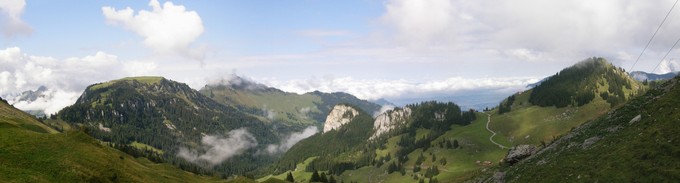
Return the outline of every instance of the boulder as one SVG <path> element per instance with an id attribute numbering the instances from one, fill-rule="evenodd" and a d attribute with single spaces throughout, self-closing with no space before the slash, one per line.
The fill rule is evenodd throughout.
<path id="1" fill-rule="evenodd" d="M 518 145 L 510 149 L 508 153 L 504 159 L 504 161 L 509 163 L 511 165 L 516 163 L 523 159 L 528 157 L 537 152 L 537 147 L 533 145 Z"/>

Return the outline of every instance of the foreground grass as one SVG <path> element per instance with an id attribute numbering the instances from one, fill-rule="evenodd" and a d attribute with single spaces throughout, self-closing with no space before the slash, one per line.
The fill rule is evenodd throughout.
<path id="1" fill-rule="evenodd" d="M 610 113 L 583 125 L 547 147 L 542 152 L 519 164 L 499 171 L 505 171 L 505 180 L 509 182 L 677 182 L 680 178 L 680 147 L 679 142 L 680 126 L 680 111 L 677 106 L 680 102 L 680 87 L 678 79 L 673 79 L 659 88 L 653 89 L 646 94 L 631 101 L 622 107 Z M 639 115 L 639 121 L 633 120 Z"/>
<path id="2" fill-rule="evenodd" d="M 124 153 L 102 145 L 87 135 L 81 132 L 75 132 L 60 134 L 50 134 L 38 133 L 22 129 L 7 123 L 2 123 L 0 129 L 0 177 L 0 182 L 218 182 L 218 178 L 198 176 L 167 164 L 157 164 L 142 158 L 137 159 Z"/>

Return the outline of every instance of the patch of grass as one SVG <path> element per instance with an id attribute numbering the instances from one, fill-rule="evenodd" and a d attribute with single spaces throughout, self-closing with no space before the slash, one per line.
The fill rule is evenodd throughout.
<path id="1" fill-rule="evenodd" d="M 500 134 L 496 136 L 504 136 L 511 144 L 507 145 L 528 144 L 541 144 L 541 142 L 547 143 L 551 141 L 555 138 L 568 132 L 570 129 L 580 125 L 587 121 L 602 115 L 611 109 L 608 103 L 598 96 L 590 103 L 579 107 L 572 107 L 574 106 L 560 108 L 552 107 L 543 107 L 532 105 L 527 101 L 531 91 L 528 91 L 518 95 L 512 110 L 499 116 L 495 111 L 490 124 L 490 128 Z"/>
<path id="2" fill-rule="evenodd" d="M 145 150 L 147 149 L 153 151 L 157 153 L 162 154 L 164 153 L 164 151 L 156 148 L 152 146 L 143 143 L 135 142 L 137 141 L 133 142 L 130 145 L 136 148 L 141 150 Z"/>
<path id="3" fill-rule="evenodd" d="M 102 88 L 108 87 L 117 82 L 126 81 L 137 81 L 141 83 L 150 84 L 154 84 L 161 83 L 159 82 L 165 78 L 158 76 L 140 76 L 138 77 L 128 77 L 120 79 L 97 84 L 89 87 L 90 90 L 96 90 Z"/>
<path id="4" fill-rule="evenodd" d="M 52 134 L 38 133 L 18 128 L 0 128 L 0 165 L 0 182 L 188 182 L 216 182 L 221 180 L 215 178 L 198 176 L 192 173 L 186 172 L 167 164 L 157 164 L 142 158 L 137 159 L 124 153 L 103 145 L 82 132 L 74 132 L 59 134 Z"/>
<path id="5" fill-rule="evenodd" d="M 275 121 L 281 121 L 290 124 L 317 125 L 317 123 L 309 113 L 320 113 L 321 111 L 316 108 L 316 104 L 322 102 L 320 97 L 310 94 L 305 94 L 301 95 L 292 93 L 287 93 L 278 91 L 262 90 L 236 90 L 229 88 L 212 88 L 208 91 L 204 90 L 200 91 L 205 95 L 208 96 L 221 103 L 231 105 L 238 105 L 260 110 L 264 110 L 268 111 Z"/>
<path id="6" fill-rule="evenodd" d="M 48 126 L 31 115 L 19 110 L 8 104 L 0 101 L 0 122 L 3 122 L 15 125 L 22 128 L 37 132 L 44 133 L 58 133 L 58 131 Z"/>
<path id="7" fill-rule="evenodd" d="M 295 171 L 291 171 L 291 172 L 296 182 L 308 182 L 308 181 L 311 176 L 313 172 L 306 172 L 305 170 L 308 165 L 315 159 L 319 157 L 311 157 L 306 159 L 302 162 L 296 165 Z M 286 176 L 287 176 L 288 172 L 284 172 L 284 173 L 276 175 L 271 175 L 263 177 L 257 180 L 259 182 L 265 182 L 268 180 L 272 179 L 272 178 L 281 180 L 285 180 Z"/>

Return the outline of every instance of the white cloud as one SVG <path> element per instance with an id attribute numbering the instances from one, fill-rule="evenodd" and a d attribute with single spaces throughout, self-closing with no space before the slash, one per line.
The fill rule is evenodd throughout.
<path id="1" fill-rule="evenodd" d="M 149 61 L 131 61 L 124 64 L 124 66 L 123 70 L 124 70 L 131 75 L 135 76 L 154 75 L 158 73 L 154 72 L 157 70 L 158 66 L 155 62 Z"/>
<path id="2" fill-rule="evenodd" d="M 43 95 L 39 97 L 34 101 L 18 101 L 18 98 L 8 99 L 13 106 L 26 111 L 42 111 L 45 115 L 56 114 L 60 110 L 67 106 L 72 105 L 77 99 L 80 96 L 81 92 L 48 89 Z"/>
<path id="3" fill-rule="evenodd" d="M 205 56 L 205 49 L 198 47 L 191 47 L 191 45 L 204 31 L 203 23 L 197 12 L 193 11 L 187 11 L 183 5 L 176 5 L 171 2 L 166 2 L 162 5 L 156 0 L 151 0 L 148 5 L 153 9 L 151 11 L 143 10 L 139 10 L 136 15 L 134 10 L 129 7 L 118 10 L 112 7 L 102 7 L 102 11 L 108 23 L 121 26 L 143 37 L 145 45 L 153 49 L 160 54 L 177 54 L 186 57 L 202 61 Z"/>
<path id="4" fill-rule="evenodd" d="M 381 18 L 382 21 L 395 29 L 396 35 L 400 41 L 405 43 L 409 46 L 414 46 L 419 47 L 427 45 L 436 45 L 439 40 L 446 39 L 447 32 L 453 31 L 456 27 L 454 22 L 457 15 L 453 2 L 449 0 L 430 0 L 424 1 L 402 0 L 389 0 L 385 6 L 386 12 Z"/>
<path id="5" fill-rule="evenodd" d="M 135 62 L 128 62 L 120 61 L 117 56 L 101 52 L 97 52 L 93 55 L 81 57 L 74 57 L 63 59 L 58 59 L 50 57 L 33 56 L 22 52 L 21 48 L 15 47 L 11 47 L 0 51 L 0 96 L 8 100 L 18 108 L 24 110 L 41 110 L 48 114 L 52 114 L 65 107 L 74 103 L 82 92 L 88 85 L 100 82 L 116 79 L 133 74 L 138 74 L 138 71 L 129 69 L 131 65 L 140 65 Z M 23 91 L 34 90 L 41 86 L 45 86 L 49 89 L 44 96 L 33 102 L 25 102 L 15 101 L 17 96 Z M 154 68 L 146 68 L 147 71 L 152 72 Z"/>
<path id="6" fill-rule="evenodd" d="M 284 153 L 285 152 L 298 142 L 315 134 L 318 133 L 318 128 L 314 126 L 310 126 L 300 132 L 291 133 L 290 135 L 285 138 L 282 138 L 280 143 L 278 144 L 271 144 L 266 148 L 266 152 L 270 154 Z"/>
<path id="7" fill-rule="evenodd" d="M 387 35 L 376 41 L 368 41 L 374 45 L 369 51 L 378 54 L 378 50 L 388 48 L 396 49 L 409 48 L 401 51 L 412 52 L 416 55 L 436 55 L 430 60 L 437 63 L 458 62 L 470 58 L 458 56 L 467 54 L 472 50 L 494 50 L 505 54 L 490 55 L 479 52 L 472 56 L 479 60 L 494 60 L 498 63 L 507 62 L 522 63 L 523 61 L 560 62 L 567 65 L 591 56 L 601 56 L 609 58 L 613 62 L 627 66 L 631 65 L 674 1 L 670 0 L 656 1 L 626 1 L 610 0 L 592 1 L 586 0 L 564 1 L 556 0 L 534 1 L 530 0 L 500 1 L 433 0 L 427 1 L 396 0 L 388 0 L 385 4 L 385 13 L 378 19 L 384 23 L 386 29 L 377 29 L 377 35 Z M 680 12 L 675 10 L 659 33 L 652 45 L 643 58 L 659 58 L 677 37 L 673 30 L 680 29 L 680 22 L 673 20 Z M 536 72 L 537 68 L 533 63 L 524 63 L 516 66 L 528 71 Z M 643 70 L 652 68 L 654 63 L 643 62 L 639 68 Z M 380 56 L 384 59 L 391 59 L 389 54 Z M 624 55 L 636 55 L 632 59 Z"/>
<path id="8" fill-rule="evenodd" d="M 201 141 L 202 145 L 198 150 L 192 150 L 185 148 L 181 148 L 177 156 L 194 163 L 200 164 L 205 162 L 212 166 L 219 164 L 228 159 L 234 156 L 239 155 L 246 151 L 246 150 L 257 146 L 257 141 L 254 136 L 245 129 L 241 128 L 229 132 L 226 137 L 208 135 L 203 137 Z"/>
<path id="9" fill-rule="evenodd" d="M 664 74 L 672 72 L 676 72 L 680 71 L 680 63 L 677 62 L 679 61 L 673 60 L 665 60 L 661 62 L 656 72 L 654 73 L 660 74 Z"/>
<path id="10" fill-rule="evenodd" d="M 476 90 L 509 91 L 518 91 L 522 90 L 529 84 L 539 81 L 539 78 L 535 77 L 501 78 L 492 78 L 470 79 L 458 77 L 454 77 L 441 80 L 436 80 L 424 82 L 413 82 L 406 80 L 376 80 L 354 79 L 350 77 L 337 78 L 329 77 L 320 79 L 316 78 L 305 80 L 293 80 L 281 81 L 274 79 L 264 79 L 261 81 L 267 85 L 287 91 L 301 94 L 317 90 L 324 92 L 335 92 L 340 91 L 349 93 L 354 95 L 361 99 L 374 100 L 382 98 L 389 98 L 447 93 L 452 95 L 458 92 Z"/>
<path id="11" fill-rule="evenodd" d="M 28 25 L 21 20 L 21 15 L 23 12 L 26 4 L 25 0 L 2 0 L 0 3 L 0 26 L 2 27 L 2 31 L 5 37 L 8 37 L 20 34 L 30 34 L 32 30 Z"/>
<path id="12" fill-rule="evenodd" d="M 374 112 L 373 115 L 374 118 L 380 115 L 381 114 L 385 113 L 387 111 L 392 110 L 397 106 L 389 105 L 383 105 L 379 110 Z"/>

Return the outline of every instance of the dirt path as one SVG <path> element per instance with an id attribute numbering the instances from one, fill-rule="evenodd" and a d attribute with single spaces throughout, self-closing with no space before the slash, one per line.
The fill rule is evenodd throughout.
<path id="1" fill-rule="evenodd" d="M 498 146 L 503 149 L 509 149 L 509 148 L 498 143 L 493 140 L 493 138 L 497 133 L 493 131 L 489 128 L 489 124 L 491 121 L 491 114 L 488 114 L 487 112 L 488 118 L 488 120 L 486 124 L 486 128 L 489 132 L 493 133 L 492 134 L 489 138 L 490 141 L 494 144 Z"/>

